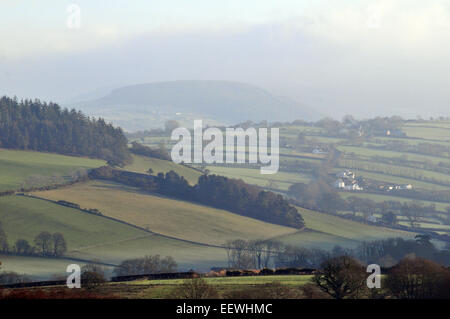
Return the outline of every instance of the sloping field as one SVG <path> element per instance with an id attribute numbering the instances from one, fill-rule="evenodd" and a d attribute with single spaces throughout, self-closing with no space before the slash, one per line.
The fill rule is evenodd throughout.
<path id="1" fill-rule="evenodd" d="M 327 249 L 331 249 L 336 245 L 349 248 L 354 248 L 359 242 L 368 241 L 393 237 L 414 238 L 414 233 L 363 224 L 334 216 L 297 207 L 305 221 L 307 229 L 299 232 L 278 237 L 277 239 L 283 243 L 291 245 Z"/>
<path id="2" fill-rule="evenodd" d="M 227 263 L 227 257 L 225 249 L 220 248 L 194 244 L 180 240 L 177 240 L 154 234 L 150 234 L 149 236 L 137 239 L 133 239 L 126 241 L 106 243 L 83 248 L 76 251 L 71 252 L 72 257 L 80 257 L 92 260 L 98 259 L 102 261 L 117 264 L 124 259 L 137 258 L 147 255 L 152 255 L 171 256 L 176 260 L 179 270 L 186 271 L 193 269 L 200 271 L 209 271 L 211 267 L 217 266 L 220 267 L 225 267 Z"/>
<path id="3" fill-rule="evenodd" d="M 401 128 L 407 135 L 408 137 L 424 139 L 431 140 L 446 141 L 450 141 L 450 132 L 449 128 L 445 127 L 430 127 L 415 125 L 416 126 L 410 125 L 406 125 Z"/>
<path id="4" fill-rule="evenodd" d="M 34 193 L 35 195 L 53 200 L 67 200 L 78 204 L 83 208 L 97 208 L 105 215 L 142 227 L 161 234 L 187 240 L 209 244 L 220 245 L 231 239 L 264 239 L 297 231 L 292 228 L 276 225 L 245 217 L 222 210 L 164 197 L 144 193 L 134 188 L 111 182 L 97 181 L 91 181 L 60 189 Z"/>
<path id="5" fill-rule="evenodd" d="M 357 240 L 364 241 L 393 237 L 414 238 L 415 233 L 369 225 L 345 219 L 335 216 L 305 209 L 297 207 L 298 211 L 302 214 L 308 228 L 314 230 L 330 234 L 335 236 Z"/>
<path id="6" fill-rule="evenodd" d="M 134 172 L 143 173 L 147 173 L 150 167 L 153 171 L 153 175 L 156 175 L 161 172 L 165 173 L 173 170 L 178 174 L 185 177 L 185 178 L 191 185 L 195 185 L 202 173 L 198 171 L 185 166 L 174 163 L 170 161 L 162 160 L 154 158 L 147 157 L 135 155 L 133 153 L 133 162 L 129 165 L 123 169 Z"/>
<path id="7" fill-rule="evenodd" d="M 434 204 L 437 210 L 444 212 L 446 212 L 447 207 L 450 207 L 450 203 L 435 202 L 431 201 L 418 200 L 402 197 L 385 195 L 377 194 L 366 193 L 350 192 L 344 192 L 339 193 L 341 197 L 346 199 L 350 197 L 355 197 L 364 198 L 372 200 L 376 202 L 393 201 L 398 201 L 402 203 L 409 203 L 416 202 L 421 203 L 425 205 L 429 205 Z"/>
<path id="8" fill-rule="evenodd" d="M 31 175 L 50 176 L 54 175 L 65 176 L 69 175 L 77 169 L 83 168 L 85 169 L 97 167 L 104 165 L 104 161 L 86 158 L 67 156 L 55 154 L 30 151 L 24 151 L 0 149 L 0 191 L 13 190 L 19 189 L 24 181 Z"/>
<path id="9" fill-rule="evenodd" d="M 212 166 L 207 166 L 207 169 L 209 169 L 211 174 L 215 174 L 237 179 L 242 179 L 244 182 L 262 187 L 268 187 L 272 185 L 276 187 L 273 187 L 280 190 L 287 190 L 292 184 L 297 183 L 307 183 L 310 181 L 310 177 L 300 173 L 278 172 L 275 174 L 269 175 L 261 174 L 259 169 L 245 168 L 234 167 Z"/>
<path id="10" fill-rule="evenodd" d="M 82 267 L 84 263 L 67 259 L 55 259 L 36 257 L 22 256 L 0 255 L 0 260 L 2 263 L 2 271 L 9 272 L 15 272 L 19 274 L 25 274 L 33 280 L 40 280 L 55 279 L 59 277 L 63 278 L 67 276 L 66 270 L 68 265 L 76 263 Z"/>
<path id="11" fill-rule="evenodd" d="M 117 264 L 123 259 L 140 257 L 150 254 L 160 254 L 164 256 L 172 256 L 184 269 L 195 266 L 195 260 L 199 266 L 210 267 L 214 265 L 223 265 L 226 260 L 226 254 L 223 249 L 198 245 L 153 234 L 116 221 L 52 203 L 48 201 L 20 196 L 10 196 L 0 198 L 0 217 L 11 247 L 17 239 L 22 238 L 27 240 L 32 244 L 35 236 L 42 231 L 57 232 L 63 233 L 68 245 L 68 257 L 96 260 Z M 36 273 L 42 272 L 42 269 L 36 269 Z"/>
<path id="12" fill-rule="evenodd" d="M 273 239 L 284 244 L 299 247 L 314 248 L 318 248 L 327 250 L 331 250 L 334 246 L 338 245 L 342 247 L 351 248 L 356 247 L 359 242 L 355 240 L 313 230 L 309 229 L 304 229 L 304 230 L 291 234 L 280 236 Z"/>

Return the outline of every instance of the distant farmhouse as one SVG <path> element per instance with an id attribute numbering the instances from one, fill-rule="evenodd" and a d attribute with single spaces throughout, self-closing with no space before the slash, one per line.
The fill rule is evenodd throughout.
<path id="1" fill-rule="evenodd" d="M 321 148 L 316 147 L 316 148 L 313 149 L 312 153 L 315 154 L 327 154 L 329 153 Z"/>
<path id="2" fill-rule="evenodd" d="M 351 179 L 351 180 L 355 179 L 356 175 L 355 173 L 349 170 L 346 170 L 339 172 L 336 176 L 341 179 Z"/>
<path id="3" fill-rule="evenodd" d="M 334 187 L 341 190 L 356 191 L 368 190 L 385 191 L 387 192 L 397 190 L 412 190 L 413 186 L 410 184 L 388 184 L 380 182 L 372 181 L 368 181 L 361 177 L 356 177 L 356 175 L 353 171 L 346 169 L 336 174 L 337 179 L 334 183 Z"/>
<path id="4" fill-rule="evenodd" d="M 372 214 L 371 215 L 367 217 L 367 222 L 375 224 L 378 223 L 378 218 Z"/>
<path id="5" fill-rule="evenodd" d="M 339 178 L 335 181 L 334 186 L 335 188 L 344 190 L 355 191 L 362 191 L 364 187 L 361 187 L 356 179 L 356 174 L 353 172 L 349 170 L 344 170 L 346 171 L 339 172 L 336 176 Z"/>
<path id="6" fill-rule="evenodd" d="M 399 130 L 387 130 L 386 132 L 386 136 L 395 137 L 406 137 L 406 135 L 403 131 Z"/>

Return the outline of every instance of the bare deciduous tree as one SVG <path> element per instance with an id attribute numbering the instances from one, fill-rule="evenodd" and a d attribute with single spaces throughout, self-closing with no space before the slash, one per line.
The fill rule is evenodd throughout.
<path id="1" fill-rule="evenodd" d="M 360 262 L 353 258 L 348 256 L 342 256 L 340 257 L 336 257 L 326 260 L 322 265 L 320 270 L 315 275 L 313 279 L 314 283 L 324 292 L 336 299 L 340 299 L 352 297 L 357 297 L 358 293 L 365 287 L 366 279 L 366 274 L 365 269 Z"/>

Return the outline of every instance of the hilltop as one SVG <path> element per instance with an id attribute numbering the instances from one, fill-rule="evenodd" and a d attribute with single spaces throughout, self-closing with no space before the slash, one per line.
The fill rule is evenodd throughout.
<path id="1" fill-rule="evenodd" d="M 249 120 L 256 121 L 268 120 L 275 121 L 283 121 L 295 118 L 317 118 L 317 114 L 296 102 L 283 97 L 278 97 L 263 89 L 249 84 L 224 81 L 168 81 L 133 85 L 115 89 L 103 97 L 77 104 L 92 115 L 101 114 L 106 120 L 111 120 L 125 129 L 130 131 L 143 130 L 162 125 L 165 119 L 171 118 L 192 125 L 193 118 L 209 120 L 216 123 L 223 123 L 228 124 L 241 122 Z"/>

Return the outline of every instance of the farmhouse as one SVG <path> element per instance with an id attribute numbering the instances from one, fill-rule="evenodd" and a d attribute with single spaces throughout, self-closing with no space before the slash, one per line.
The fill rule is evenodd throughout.
<path id="1" fill-rule="evenodd" d="M 378 222 L 378 218 L 376 216 L 372 215 L 371 215 L 367 217 L 367 221 L 370 223 L 374 223 L 374 224 Z"/>
<path id="2" fill-rule="evenodd" d="M 357 181 L 355 180 L 347 181 L 349 180 L 344 181 L 343 179 L 337 179 L 334 184 L 335 188 L 339 189 L 348 190 L 363 190 L 363 188 L 359 185 Z"/>
<path id="3" fill-rule="evenodd" d="M 311 152 L 314 154 L 327 154 L 329 153 L 320 148 L 316 148 Z"/>
<path id="4" fill-rule="evenodd" d="M 339 189 L 343 189 L 345 186 L 345 182 L 341 179 L 339 179 L 335 181 L 334 186 L 335 188 Z"/>
<path id="5" fill-rule="evenodd" d="M 345 170 L 340 172 L 336 175 L 338 178 L 345 179 L 355 179 L 355 173 L 349 170 Z"/>

